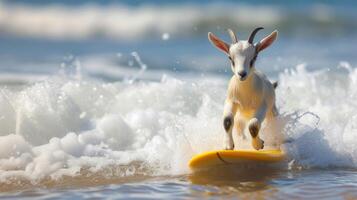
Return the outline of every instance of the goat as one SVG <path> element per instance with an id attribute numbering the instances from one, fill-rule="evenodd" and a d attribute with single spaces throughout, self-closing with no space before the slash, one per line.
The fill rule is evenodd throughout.
<path id="1" fill-rule="evenodd" d="M 216 47 L 227 55 L 231 63 L 231 68 L 234 74 L 230 80 L 228 88 L 227 95 L 224 106 L 223 121 L 223 125 L 226 133 L 225 136 L 225 144 L 224 149 L 229 150 L 235 149 L 232 135 L 234 125 L 239 134 L 243 134 L 247 123 L 248 125 L 248 129 L 252 138 L 252 145 L 254 149 L 259 150 L 264 148 L 264 141 L 260 139 L 259 132 L 262 123 L 265 119 L 269 123 L 274 120 L 277 114 L 277 110 L 275 104 L 275 88 L 277 87 L 277 83 L 271 83 L 264 74 L 255 69 L 255 63 L 258 53 L 270 46 L 276 39 L 278 34 L 277 30 L 276 30 L 256 44 L 252 43 L 257 32 L 264 28 L 260 27 L 253 30 L 248 40 L 239 40 L 231 29 L 227 29 L 232 40 L 232 44 L 228 44 L 210 32 L 208 34 L 209 41 Z"/>

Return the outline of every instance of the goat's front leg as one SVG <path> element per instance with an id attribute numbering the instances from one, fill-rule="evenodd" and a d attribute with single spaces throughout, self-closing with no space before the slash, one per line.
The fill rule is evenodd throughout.
<path id="1" fill-rule="evenodd" d="M 223 118 L 223 125 L 226 133 L 225 136 L 225 140 L 224 149 L 229 150 L 233 150 L 234 148 L 234 143 L 232 135 L 232 131 L 234 123 L 234 116 L 236 111 L 234 103 L 230 100 L 228 98 L 225 102 L 224 109 Z"/>
<path id="2" fill-rule="evenodd" d="M 261 125 L 261 124 L 265 117 L 266 116 L 267 108 L 266 104 L 263 102 L 261 106 L 259 108 L 254 115 L 254 116 L 255 117 L 250 120 L 248 125 L 249 131 L 252 137 L 252 144 L 253 148 L 257 150 L 265 148 L 264 147 L 264 141 L 259 138 L 259 132 Z"/>

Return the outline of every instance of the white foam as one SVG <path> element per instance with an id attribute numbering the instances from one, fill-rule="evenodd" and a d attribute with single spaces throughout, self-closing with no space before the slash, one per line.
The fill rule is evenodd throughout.
<path id="1" fill-rule="evenodd" d="M 143 172 L 151 175 L 180 174 L 188 172 L 187 163 L 192 156 L 200 152 L 222 148 L 223 137 L 222 112 L 227 80 L 221 79 L 198 78 L 194 81 L 183 81 L 168 77 L 163 78 L 161 82 L 134 82 L 130 85 L 126 82 L 104 83 L 85 78 L 81 80 L 60 76 L 30 85 L 21 90 L 3 89 L 0 95 L 0 109 L 1 113 L 0 124 L 0 181 L 7 181 L 14 177 L 36 181 L 48 177 L 56 180 L 64 175 L 73 176 L 79 175 L 82 169 L 87 169 L 91 172 L 97 172 L 111 166 L 127 166 L 125 171 L 118 170 L 115 175 L 120 176 L 136 175 L 138 169 L 144 166 L 147 170 Z M 354 85 L 357 79 L 357 70 L 343 63 L 341 64 L 348 67 L 337 69 L 337 74 L 326 71 L 308 72 L 302 64 L 294 70 L 280 74 L 277 92 L 278 106 L 281 112 L 280 121 L 285 126 L 285 136 L 294 140 L 283 146 L 294 161 L 294 166 L 311 167 L 357 167 L 356 140 L 357 105 L 355 103 L 357 93 Z"/>
<path id="2" fill-rule="evenodd" d="M 329 70 L 314 72 L 313 73 L 306 71 L 305 65 L 300 65 L 294 70 L 280 75 L 280 81 L 278 93 L 280 107 L 283 111 L 292 113 L 297 112 L 299 116 L 299 123 L 293 126 L 287 134 L 296 141 L 286 146 L 295 158 L 297 163 L 306 167 L 312 167 L 317 166 L 321 167 L 338 166 L 351 167 L 355 168 L 357 163 L 356 148 L 350 144 L 355 144 L 357 140 L 353 137 L 356 133 L 356 129 L 350 125 L 355 123 L 357 107 L 354 102 L 356 90 L 354 86 L 357 73 L 355 68 L 348 67 L 348 70 L 339 69 L 329 73 Z"/>
<path id="3" fill-rule="evenodd" d="M 16 36 L 55 39 L 63 39 L 80 40 L 98 37 L 123 40 L 154 39 L 176 38 L 206 33 L 215 29 L 237 28 L 241 31 L 263 25 L 268 29 L 274 29 L 278 26 L 280 31 L 284 30 L 285 34 L 298 34 L 307 27 L 309 32 L 303 31 L 304 35 L 313 33 L 322 34 L 321 29 L 325 30 L 326 28 L 345 33 L 351 33 L 351 28 L 355 27 L 355 23 L 349 19 L 355 17 L 354 9 L 343 7 L 343 9 L 330 5 L 313 4 L 306 7 L 296 7 L 263 4 L 259 5 L 240 3 L 220 3 L 156 5 L 144 4 L 137 6 L 129 6 L 121 4 L 99 5 L 94 3 L 74 6 L 59 4 L 50 4 L 38 6 L 23 4 L 0 2 L 0 22 L 1 32 Z"/>
<path id="4" fill-rule="evenodd" d="M 1 31 L 13 35 L 57 39 L 84 39 L 94 37 L 102 37 L 114 39 L 118 39 L 133 40 L 143 38 L 155 38 L 159 39 L 161 37 L 165 40 L 172 36 L 197 34 L 197 27 L 201 28 L 202 24 L 209 25 L 213 28 L 220 24 L 222 27 L 234 24 L 238 27 L 251 28 L 258 25 L 264 24 L 266 28 L 274 27 L 282 21 L 281 28 L 287 22 L 281 19 L 295 19 L 297 16 L 289 16 L 290 13 L 277 6 L 252 6 L 240 4 L 224 4 L 159 6 L 154 6 L 144 5 L 136 7 L 132 7 L 118 4 L 113 5 L 101 6 L 93 4 L 71 7 L 62 5 L 43 5 L 38 7 L 28 5 L 0 3 L 0 21 Z M 308 16 L 305 21 L 314 19 L 316 10 L 305 10 L 304 15 L 299 15 L 299 19 Z M 322 14 L 325 18 L 333 14 L 327 10 Z"/>
<path id="5" fill-rule="evenodd" d="M 170 38 L 170 34 L 168 33 L 163 33 L 162 36 L 162 40 L 169 40 Z"/>

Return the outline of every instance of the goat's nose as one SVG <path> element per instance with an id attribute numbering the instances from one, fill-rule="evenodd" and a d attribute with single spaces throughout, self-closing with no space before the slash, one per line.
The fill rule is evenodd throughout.
<path id="1" fill-rule="evenodd" d="M 238 75 L 242 78 L 243 78 L 248 74 L 244 71 L 240 71 L 242 72 L 238 72 Z"/>

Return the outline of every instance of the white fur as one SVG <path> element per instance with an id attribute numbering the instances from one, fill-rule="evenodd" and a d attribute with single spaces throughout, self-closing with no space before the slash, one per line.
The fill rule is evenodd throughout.
<path id="1" fill-rule="evenodd" d="M 275 100 L 275 93 L 273 84 L 269 81 L 265 75 L 255 69 L 254 65 L 250 65 L 251 60 L 262 50 L 269 46 L 276 38 L 278 32 L 275 31 L 255 45 L 251 44 L 246 41 L 240 41 L 231 45 L 228 45 L 209 32 L 209 39 L 215 46 L 226 53 L 231 58 L 231 67 L 234 74 L 230 80 L 227 93 L 227 97 L 225 101 L 223 117 L 225 121 L 227 119 L 232 119 L 232 123 L 230 127 L 226 125 L 225 149 L 234 149 L 234 144 L 232 134 L 233 127 L 234 125 L 239 134 L 243 135 L 246 125 L 252 136 L 252 146 L 257 150 L 264 148 L 264 143 L 258 135 L 261 125 L 265 119 L 269 123 L 274 123 L 276 113 Z M 240 76 L 243 72 L 247 74 L 244 76 Z"/>
<path id="2" fill-rule="evenodd" d="M 250 60 L 254 57 L 255 51 L 255 49 L 253 45 L 251 45 L 246 41 L 239 41 L 239 42 L 230 46 L 229 54 L 234 61 L 235 65 L 235 66 L 232 65 L 231 64 L 233 73 L 239 77 L 238 72 L 243 72 L 241 71 L 249 72 L 249 64 Z"/>
<path id="3" fill-rule="evenodd" d="M 242 131 L 238 134 L 242 134 L 247 124 L 248 128 L 254 126 L 259 130 L 261 125 L 264 120 L 272 120 L 274 116 L 275 102 L 275 95 L 274 88 L 270 81 L 261 73 L 253 68 L 247 76 L 249 76 L 243 81 L 241 81 L 239 76 L 234 75 L 229 82 L 228 93 L 225 103 L 224 110 L 224 118 L 230 116 L 234 116 L 234 123 L 237 131 Z M 232 128 L 226 132 L 226 140 L 225 149 L 233 149 Z M 261 149 L 263 144 L 258 135 L 252 140 L 252 144 L 255 149 Z"/>

